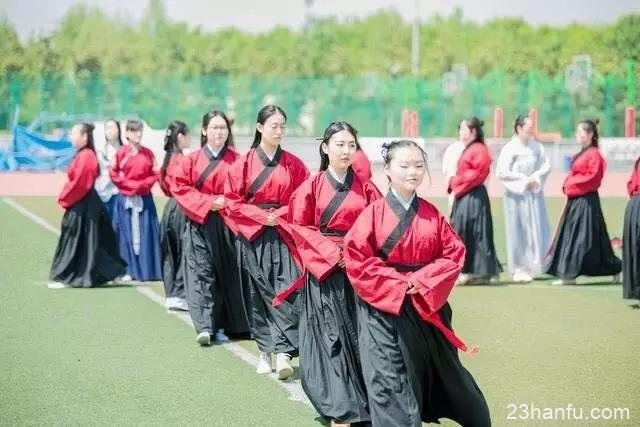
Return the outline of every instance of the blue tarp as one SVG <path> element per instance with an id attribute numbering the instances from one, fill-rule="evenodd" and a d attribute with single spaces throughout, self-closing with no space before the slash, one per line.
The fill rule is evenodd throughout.
<path id="1" fill-rule="evenodd" d="M 13 133 L 13 138 L 12 143 L 5 152 L 0 152 L 0 171 L 27 170 L 49 171 L 58 170 L 65 170 L 68 166 L 75 152 L 75 150 L 66 136 L 57 139 L 48 137 L 20 126 L 15 126 Z"/>

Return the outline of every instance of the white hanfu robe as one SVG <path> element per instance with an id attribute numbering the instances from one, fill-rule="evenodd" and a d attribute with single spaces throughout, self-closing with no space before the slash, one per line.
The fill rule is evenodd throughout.
<path id="1" fill-rule="evenodd" d="M 508 269 L 511 274 L 522 272 L 535 276 L 542 273 L 544 258 L 551 244 L 551 234 L 543 191 L 544 183 L 550 171 L 550 164 L 542 144 L 534 140 L 524 143 L 515 135 L 502 149 L 498 158 L 496 172 L 497 176 L 505 186 L 504 202 L 507 242 L 506 240 Z M 528 190 L 527 185 L 532 179 L 536 184 Z"/>
<path id="2" fill-rule="evenodd" d="M 447 184 L 454 175 L 455 177 L 457 170 L 457 165 L 460 157 L 465 148 L 465 144 L 461 141 L 455 141 L 446 147 L 442 160 L 442 171 Z M 454 199 L 454 195 L 452 192 L 449 196 L 448 203 L 449 213 L 450 215 L 451 211 Z"/>

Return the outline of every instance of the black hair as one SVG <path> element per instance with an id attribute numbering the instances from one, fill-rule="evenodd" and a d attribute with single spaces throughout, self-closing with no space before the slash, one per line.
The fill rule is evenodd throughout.
<path id="1" fill-rule="evenodd" d="M 592 140 L 589 146 L 598 147 L 599 141 L 599 135 L 597 126 L 599 123 L 598 119 L 593 120 L 589 119 L 586 119 L 579 122 L 578 126 L 582 127 L 586 132 L 592 134 Z"/>
<path id="2" fill-rule="evenodd" d="M 522 127 L 525 125 L 527 118 L 528 120 L 530 116 L 521 114 L 517 116 L 514 122 L 514 126 L 513 127 L 516 134 L 518 133 L 518 127 Z"/>
<path id="3" fill-rule="evenodd" d="M 143 130 L 143 124 L 140 120 L 130 119 L 132 120 L 127 120 L 126 125 L 126 131 L 130 131 L 134 132 Z"/>
<path id="4" fill-rule="evenodd" d="M 394 141 L 383 143 L 381 152 L 384 164 L 388 166 L 393 158 L 396 151 L 401 148 L 412 147 L 419 149 L 421 153 L 425 163 L 425 169 L 431 183 L 431 177 L 427 161 L 428 161 L 428 157 L 426 153 L 422 147 L 413 140 L 394 140 Z"/>
<path id="5" fill-rule="evenodd" d="M 93 132 L 95 128 L 94 124 L 90 123 L 83 122 L 78 124 L 81 133 L 87 136 L 86 146 L 82 149 L 87 148 L 95 152 L 94 136 Z"/>
<path id="6" fill-rule="evenodd" d="M 459 125 L 460 127 L 464 123 L 471 130 L 476 130 L 476 137 L 473 142 L 479 142 L 483 143 L 485 142 L 483 129 L 482 128 L 484 124 L 482 120 L 475 116 L 462 120 Z"/>
<path id="7" fill-rule="evenodd" d="M 329 159 L 328 154 L 324 153 L 322 146 L 324 144 L 328 144 L 331 137 L 337 133 L 341 131 L 347 131 L 354 137 L 356 146 L 356 150 L 360 150 L 360 146 L 358 142 L 357 134 L 357 130 L 350 124 L 344 121 L 336 121 L 338 122 L 333 122 L 325 129 L 321 144 L 319 148 L 320 158 L 320 166 L 319 170 L 324 171 L 328 169 L 329 163 Z"/>
<path id="8" fill-rule="evenodd" d="M 274 105 L 266 105 L 259 111 L 257 116 L 256 123 L 264 124 L 268 118 L 276 114 L 281 114 L 284 118 L 286 123 L 287 117 L 284 111 L 281 107 Z M 261 140 L 262 134 L 258 129 L 256 129 L 253 142 L 250 148 L 256 148 L 259 144 Z"/>
<path id="9" fill-rule="evenodd" d="M 111 118 L 106 121 L 105 122 L 105 127 L 107 123 L 111 122 L 115 123 L 116 126 L 118 131 L 118 136 L 117 141 L 118 139 L 118 145 L 121 146 L 123 145 L 121 127 L 119 120 L 118 122 L 115 118 Z M 105 135 L 105 141 L 106 139 L 106 133 Z"/>
<path id="10" fill-rule="evenodd" d="M 228 136 L 225 142 L 224 146 L 227 147 L 229 146 L 234 147 L 234 143 L 232 131 L 231 127 L 233 123 L 227 116 L 223 111 L 214 109 L 203 115 L 202 120 L 202 129 L 205 130 L 208 126 L 211 120 L 215 117 L 221 117 L 226 123 L 228 130 Z M 207 136 L 201 132 L 201 148 L 207 143 Z"/>
<path id="11" fill-rule="evenodd" d="M 173 120 L 168 126 L 165 134 L 164 143 L 164 147 L 165 154 L 162 166 L 161 165 L 160 174 L 161 178 L 164 179 L 168 165 L 173 154 L 180 151 L 178 144 L 178 135 L 182 134 L 186 136 L 189 132 L 187 125 L 181 121 Z"/>

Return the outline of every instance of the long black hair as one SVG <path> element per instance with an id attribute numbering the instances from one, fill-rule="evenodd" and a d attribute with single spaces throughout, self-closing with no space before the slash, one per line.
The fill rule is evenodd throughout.
<path id="1" fill-rule="evenodd" d="M 322 148 L 323 143 L 329 145 L 329 141 L 332 136 L 341 131 L 347 131 L 354 137 L 356 145 L 356 150 L 360 150 L 360 146 L 357 137 L 357 130 L 350 124 L 344 121 L 337 121 L 331 123 L 325 130 L 319 149 L 320 157 L 320 171 L 326 171 L 329 165 L 329 159 L 328 154 L 325 153 Z"/>
<path id="2" fill-rule="evenodd" d="M 466 119 L 460 122 L 459 127 L 464 123 L 471 130 L 476 130 L 476 136 L 473 142 L 479 142 L 484 143 L 485 141 L 483 129 L 484 122 L 476 116 L 471 117 Z"/>
<path id="3" fill-rule="evenodd" d="M 95 128 L 95 124 L 84 122 L 78 124 L 81 134 L 85 134 L 87 137 L 86 145 L 81 149 L 87 148 L 94 152 L 95 152 L 95 148 L 94 137 L 93 132 Z"/>
<path id="4" fill-rule="evenodd" d="M 233 136 L 231 128 L 233 121 L 229 119 L 223 111 L 214 109 L 203 115 L 202 120 L 202 129 L 206 130 L 211 120 L 215 117 L 221 117 L 225 122 L 227 126 L 228 132 L 228 136 L 225 142 L 224 147 L 234 147 L 234 143 Z M 201 148 L 207 143 L 207 136 L 201 132 Z"/>
<path id="5" fill-rule="evenodd" d="M 116 126 L 118 131 L 118 136 L 117 141 L 118 139 L 118 145 L 121 146 L 123 145 L 121 127 L 120 122 L 118 121 L 114 118 L 110 118 L 105 122 L 105 126 L 110 122 L 111 122 L 115 123 Z M 105 135 L 105 141 L 106 139 L 106 133 Z"/>
<path id="6" fill-rule="evenodd" d="M 276 114 L 281 114 L 284 118 L 286 123 L 287 117 L 284 111 L 281 107 L 274 105 L 266 105 L 259 111 L 257 116 L 256 123 L 260 123 L 262 126 L 266 122 L 268 118 Z M 256 148 L 260 144 L 262 133 L 256 128 L 253 142 L 251 148 Z"/>
<path id="7" fill-rule="evenodd" d="M 178 144 L 178 135 L 188 135 L 189 130 L 186 124 L 182 121 L 174 120 L 168 126 L 165 134 L 164 143 L 164 147 L 165 154 L 162 166 L 161 165 L 160 174 L 161 178 L 164 179 L 168 165 L 173 154 L 180 151 Z"/>
<path id="8" fill-rule="evenodd" d="M 584 119 L 578 123 L 578 127 L 579 126 L 588 133 L 592 134 L 592 140 L 590 145 L 584 148 L 594 147 L 598 147 L 599 141 L 599 135 L 597 126 L 599 123 L 598 119 L 593 120 L 589 119 Z"/>

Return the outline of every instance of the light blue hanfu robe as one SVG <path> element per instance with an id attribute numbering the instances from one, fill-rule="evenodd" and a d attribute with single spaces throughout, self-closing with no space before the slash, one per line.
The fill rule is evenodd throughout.
<path id="1" fill-rule="evenodd" d="M 551 234 L 543 191 L 546 178 L 550 171 L 550 163 L 542 144 L 534 140 L 524 143 L 515 135 L 502 149 L 498 158 L 496 172 L 497 176 L 505 186 L 504 203 L 506 230 L 506 240 L 508 269 L 510 273 L 526 272 L 532 276 L 541 275 L 544 264 L 544 258 L 551 244 Z M 534 187 L 528 189 L 527 185 L 531 180 L 535 181 Z"/>

